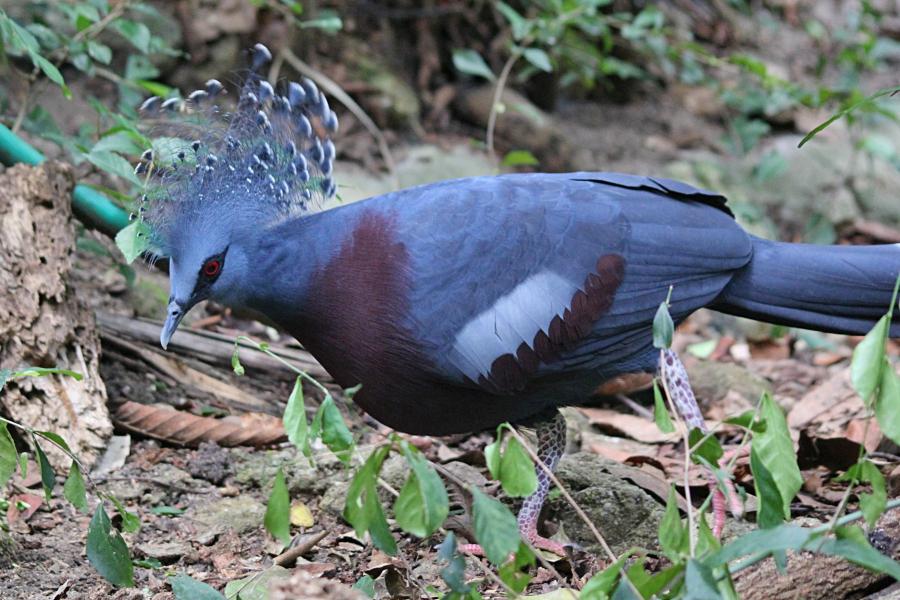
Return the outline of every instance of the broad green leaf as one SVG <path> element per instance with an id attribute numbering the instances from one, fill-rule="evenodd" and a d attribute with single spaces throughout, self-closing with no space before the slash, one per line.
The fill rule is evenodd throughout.
<path id="1" fill-rule="evenodd" d="M 289 397 L 283 416 L 283 424 L 289 441 L 308 457 L 312 454 L 309 437 L 309 426 L 307 420 L 301 376 L 297 376 L 294 387 Z"/>
<path id="2" fill-rule="evenodd" d="M 63 495 L 76 509 L 86 513 L 88 508 L 87 503 L 85 483 L 77 462 L 73 461 L 63 489 Z"/>
<path id="3" fill-rule="evenodd" d="M 185 513 L 185 510 L 170 506 L 166 505 L 161 505 L 150 508 L 150 513 L 161 516 L 179 516 Z"/>
<path id="4" fill-rule="evenodd" d="M 676 430 L 669 414 L 657 379 L 654 378 L 653 383 L 654 407 L 654 420 L 659 430 L 664 433 L 672 433 Z"/>
<path id="5" fill-rule="evenodd" d="M 538 159 L 530 152 L 526 150 L 512 150 L 505 155 L 501 163 L 504 167 L 527 166 L 539 165 Z"/>
<path id="6" fill-rule="evenodd" d="M 545 51 L 539 48 L 529 47 L 524 50 L 523 53 L 524 58 L 532 65 L 538 69 L 547 72 L 553 72 L 553 66 L 550 58 Z"/>
<path id="7" fill-rule="evenodd" d="M 605 600 L 609 598 L 618 580 L 628 555 L 623 555 L 610 565 L 603 570 L 594 575 L 585 585 L 581 591 L 581 598 L 585 600 Z"/>
<path id="8" fill-rule="evenodd" d="M 495 6 L 500 11 L 510 24 L 513 36 L 515 40 L 522 40 L 528 33 L 531 28 L 531 21 L 524 18 L 521 14 L 504 2 L 498 1 Z"/>
<path id="9" fill-rule="evenodd" d="M 134 513 L 127 510 L 122 502 L 112 495 L 105 496 L 111 501 L 122 520 L 122 530 L 128 533 L 135 533 L 140 529 L 141 523 L 139 517 Z"/>
<path id="10" fill-rule="evenodd" d="M 670 487 L 664 514 L 659 526 L 658 535 L 660 546 L 667 557 L 674 562 L 678 562 L 689 550 L 689 540 L 687 528 L 682 522 L 677 501 L 677 495 L 674 487 Z"/>
<path id="11" fill-rule="evenodd" d="M 835 480 L 840 481 L 867 483 L 871 485 L 872 493 L 859 493 L 860 508 L 869 527 L 873 527 L 885 510 L 887 501 L 886 483 L 883 475 L 876 465 L 867 459 L 862 459 Z"/>
<path id="12" fill-rule="evenodd" d="M 110 24 L 110 28 L 116 31 L 125 39 L 144 54 L 148 53 L 150 49 L 151 33 L 149 29 L 145 24 L 121 18 L 115 20 Z"/>
<path id="13" fill-rule="evenodd" d="M 765 431 L 766 427 L 765 421 L 757 418 L 756 411 L 750 409 L 739 415 L 725 419 L 723 423 L 734 425 L 744 428 L 749 429 L 755 433 L 761 433 Z"/>
<path id="14" fill-rule="evenodd" d="M 180 574 L 169 578 L 172 590 L 176 600 L 224 600 L 224 596 L 208 584 L 196 580 L 186 575 Z"/>
<path id="15" fill-rule="evenodd" d="M 757 522 L 760 528 L 765 529 L 778 526 L 785 520 L 784 503 L 779 489 L 771 473 L 759 456 L 759 452 L 755 446 L 751 446 L 751 471 L 753 475 L 755 490 L 759 505 L 757 513 Z"/>
<path id="16" fill-rule="evenodd" d="M 671 347 L 674 331 L 674 323 L 669 313 L 667 303 L 662 301 L 655 315 L 652 328 L 653 334 L 653 346 L 660 349 L 667 349 Z"/>
<path id="17" fill-rule="evenodd" d="M 477 541 L 481 546 L 487 558 L 494 564 L 502 564 L 517 549 L 520 542 L 520 538 L 515 516 L 499 501 L 488 496 L 473 486 L 473 517 L 474 533 Z"/>
<path id="18" fill-rule="evenodd" d="M 108 65 L 112 58 L 112 52 L 109 47 L 93 40 L 89 40 L 87 44 L 89 55 L 95 60 L 103 64 Z"/>
<path id="19" fill-rule="evenodd" d="M 854 539 L 834 539 L 830 538 L 820 542 L 810 543 L 806 549 L 823 554 L 838 556 L 872 571 L 888 574 L 895 579 L 900 580 L 900 564 L 871 547 L 868 543 L 864 545 Z"/>
<path id="20" fill-rule="evenodd" d="M 273 586 L 274 582 L 289 579 L 292 573 L 285 568 L 278 565 L 274 565 L 249 577 L 230 581 L 225 587 L 224 594 L 228 600 L 270 600 L 269 589 Z"/>
<path id="21" fill-rule="evenodd" d="M 536 467 L 524 448 L 516 437 L 510 436 L 500 460 L 500 481 L 504 490 L 508 495 L 516 497 L 524 497 L 533 493 L 537 488 L 538 483 L 536 472 Z"/>
<path id="22" fill-rule="evenodd" d="M 92 151 L 83 155 L 86 160 L 101 170 L 107 173 L 123 179 L 135 185 L 142 186 L 142 182 L 135 173 L 132 165 L 122 156 L 113 152 L 100 150 L 101 151 Z"/>
<path id="23" fill-rule="evenodd" d="M 5 422 L 0 421 L 0 492 L 14 472 L 17 464 L 17 453 L 15 445 Z"/>
<path id="24" fill-rule="evenodd" d="M 119 532 L 112 527 L 110 520 L 104 509 L 103 504 L 99 502 L 88 529 L 86 549 L 88 560 L 101 575 L 109 582 L 118 587 L 134 587 L 133 567 L 127 545 Z"/>
<path id="25" fill-rule="evenodd" d="M 370 598 L 375 598 L 375 580 L 370 575 L 366 574 L 359 578 L 351 587 L 360 591 Z"/>
<path id="26" fill-rule="evenodd" d="M 471 588 L 465 581 L 465 560 L 457 550 L 457 545 L 456 538 L 453 532 L 448 532 L 446 538 L 438 547 L 438 558 L 449 563 L 442 569 L 440 574 L 442 579 L 448 586 L 453 593 L 460 594 L 467 594 Z"/>
<path id="27" fill-rule="evenodd" d="M 118 152 L 126 155 L 139 153 L 147 149 L 137 140 L 132 132 L 122 129 L 109 133 L 100 138 L 91 148 L 91 152 Z"/>
<path id="28" fill-rule="evenodd" d="M 347 493 L 343 515 L 347 522 L 353 526 L 357 535 L 361 536 L 368 531 L 375 545 L 387 553 L 393 555 L 397 552 L 396 542 L 391 534 L 378 497 L 376 487 L 377 479 L 384 461 L 390 450 L 390 446 L 384 445 L 374 449 L 364 464 L 356 471 Z"/>
<path id="29" fill-rule="evenodd" d="M 33 437 L 34 447 L 40 469 L 42 485 L 47 501 L 51 500 L 52 492 L 56 483 L 55 473 L 45 453 L 37 442 L 36 437 Z"/>
<path id="30" fill-rule="evenodd" d="M 524 542 L 520 542 L 517 550 L 512 560 L 504 563 L 498 569 L 498 574 L 507 587 L 515 593 L 522 593 L 525 589 L 533 577 L 529 574 L 535 564 L 536 558 L 531 550 Z"/>
<path id="31" fill-rule="evenodd" d="M 127 263 L 131 263 L 149 248 L 149 229 L 142 221 L 135 221 L 122 229 L 116 234 L 115 241 L 117 246 L 125 257 Z"/>
<path id="32" fill-rule="evenodd" d="M 689 433 L 689 442 L 691 450 L 691 457 L 694 462 L 700 464 L 702 459 L 706 461 L 709 465 L 718 465 L 724 454 L 724 452 L 717 438 L 695 427 Z"/>
<path id="33" fill-rule="evenodd" d="M 321 440 L 342 462 L 349 464 L 352 454 L 352 449 L 354 445 L 352 435 L 346 425 L 344 420 L 331 395 L 327 395 L 319 408 L 316 418 L 321 420 Z"/>
<path id="34" fill-rule="evenodd" d="M 270 534 L 285 546 L 291 541 L 290 526 L 290 499 L 284 476 L 283 470 L 279 467 L 268 501 L 264 521 L 265 528 Z"/>
<path id="35" fill-rule="evenodd" d="M 717 589 L 716 581 L 711 569 L 702 563 L 694 559 L 690 559 L 687 563 L 685 571 L 684 598 L 688 600 L 720 600 L 720 595 Z"/>
<path id="36" fill-rule="evenodd" d="M 470 49 L 458 49 L 453 51 L 452 58 L 455 68 L 461 72 L 470 75 L 483 77 L 493 82 L 496 78 L 490 68 L 478 52 Z"/>
<path id="37" fill-rule="evenodd" d="M 51 81 L 59 86 L 66 98 L 71 98 L 72 94 L 65 82 L 61 73 L 55 65 L 39 54 L 31 54 L 32 61 Z"/>
<path id="38" fill-rule="evenodd" d="M 402 442 L 401 447 L 411 472 L 394 505 L 394 510 L 398 525 L 410 533 L 423 538 L 435 532 L 443 523 L 449 512 L 449 501 L 446 490 L 440 478 L 422 454 L 407 442 Z"/>
<path id="39" fill-rule="evenodd" d="M 6 383 L 11 377 L 13 373 L 10 369 L 0 369 L 0 391 L 4 387 Z"/>
<path id="40" fill-rule="evenodd" d="M 499 481 L 500 475 L 501 455 L 500 450 L 502 439 L 502 433 L 499 427 L 495 441 L 485 446 L 484 451 L 485 461 L 492 478 Z"/>
<path id="41" fill-rule="evenodd" d="M 783 413 L 770 394 L 766 392 L 762 398 L 759 415 L 766 423 L 765 431 L 754 435 L 752 441 L 752 449 L 756 450 L 759 461 L 771 474 L 782 498 L 784 519 L 790 519 L 790 504 L 803 482 L 797 462 L 788 427 Z"/>
<path id="42" fill-rule="evenodd" d="M 702 359 L 706 359 L 711 355 L 718 345 L 718 340 L 714 339 L 710 339 L 708 340 L 688 345 L 686 349 L 688 353 Z"/>
<path id="43" fill-rule="evenodd" d="M 337 33 L 342 29 L 343 25 L 341 18 L 336 15 L 327 15 L 312 19 L 301 21 L 297 25 L 302 29 L 318 29 L 330 33 Z"/>
<path id="44" fill-rule="evenodd" d="M 889 324 L 889 317 L 885 314 L 854 349 L 851 364 L 851 381 L 854 388 L 867 406 L 871 406 L 872 397 L 881 381 L 881 372 L 885 364 L 885 345 Z"/>
<path id="45" fill-rule="evenodd" d="M 882 377 L 874 409 L 879 426 L 884 434 L 896 443 L 900 443 L 900 379 L 894 370 L 887 356 L 884 357 L 885 364 L 882 370 Z"/>
<path id="46" fill-rule="evenodd" d="M 50 431 L 36 431 L 35 433 L 40 437 L 42 437 L 50 441 L 54 444 L 66 451 L 71 452 L 70 448 L 66 441 L 60 435 Z"/>

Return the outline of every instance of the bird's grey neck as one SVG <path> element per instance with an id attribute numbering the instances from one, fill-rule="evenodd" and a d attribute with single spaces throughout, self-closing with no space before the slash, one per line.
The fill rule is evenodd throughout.
<path id="1" fill-rule="evenodd" d="M 289 328 L 290 322 L 302 315 L 310 292 L 310 283 L 315 273 L 330 260 L 339 245 L 341 229 L 338 222 L 329 216 L 327 211 L 293 219 L 276 225 L 263 231 L 248 255 L 252 294 L 247 299 L 247 307 L 262 313 L 276 322 Z"/>

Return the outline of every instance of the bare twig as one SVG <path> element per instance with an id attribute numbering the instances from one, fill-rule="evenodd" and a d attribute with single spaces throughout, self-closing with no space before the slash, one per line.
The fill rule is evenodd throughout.
<path id="1" fill-rule="evenodd" d="M 497 159 L 495 154 L 494 143 L 494 133 L 501 97 L 512 68 L 522 54 L 521 49 L 516 49 L 511 54 L 504 65 L 498 78 L 495 87 L 488 119 L 486 137 L 487 152 L 496 163 Z"/>
<path id="2" fill-rule="evenodd" d="M 320 532 L 306 536 L 299 541 L 297 545 L 288 549 L 273 560 L 274 564 L 280 566 L 289 566 L 294 564 L 299 557 L 313 549 L 317 544 L 329 534 L 328 529 Z"/>
<path id="3" fill-rule="evenodd" d="M 324 74 L 303 61 L 288 48 L 284 48 L 278 54 L 280 58 L 301 74 L 313 80 L 330 95 L 340 102 L 356 117 L 375 139 L 390 174 L 393 189 L 399 189 L 400 185 L 395 162 L 385 137 L 383 133 L 360 105 L 335 82 Z"/>

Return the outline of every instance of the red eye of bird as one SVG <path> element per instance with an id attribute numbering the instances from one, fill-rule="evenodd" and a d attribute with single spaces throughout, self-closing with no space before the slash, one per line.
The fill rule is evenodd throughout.
<path id="1" fill-rule="evenodd" d="M 208 277 L 212 277 L 217 276 L 219 272 L 221 267 L 221 262 L 217 259 L 211 259 L 205 263 L 203 267 L 203 271 L 204 275 Z"/>

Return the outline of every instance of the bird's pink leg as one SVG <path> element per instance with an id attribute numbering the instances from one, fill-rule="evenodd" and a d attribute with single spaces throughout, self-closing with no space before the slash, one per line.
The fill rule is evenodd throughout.
<path id="1" fill-rule="evenodd" d="M 658 371 L 659 375 L 665 380 L 665 386 L 677 411 L 685 422 L 689 429 L 697 428 L 704 432 L 708 431 L 690 384 L 685 367 L 673 350 L 663 350 Z M 709 484 L 712 495 L 713 532 L 716 537 L 720 537 L 725 525 L 726 515 L 726 495 L 720 490 L 714 473 L 710 469 L 709 474 Z M 732 505 L 732 511 L 739 515 L 741 509 L 738 497 L 730 481 L 726 481 L 725 487 Z"/>
<path id="2" fill-rule="evenodd" d="M 565 548 L 562 544 L 539 535 L 536 529 L 541 509 L 549 493 L 551 480 L 548 474 L 539 465 L 535 465 L 538 484 L 537 490 L 524 500 L 517 519 L 520 535 L 536 548 L 546 550 L 562 556 L 566 556 Z M 537 457 L 553 472 L 565 450 L 566 434 L 566 421 L 561 413 L 554 411 L 554 416 L 550 419 L 540 422 L 536 425 L 537 443 L 538 441 Z M 465 544 L 460 546 L 460 552 L 478 555 L 484 555 L 479 544 Z"/>

